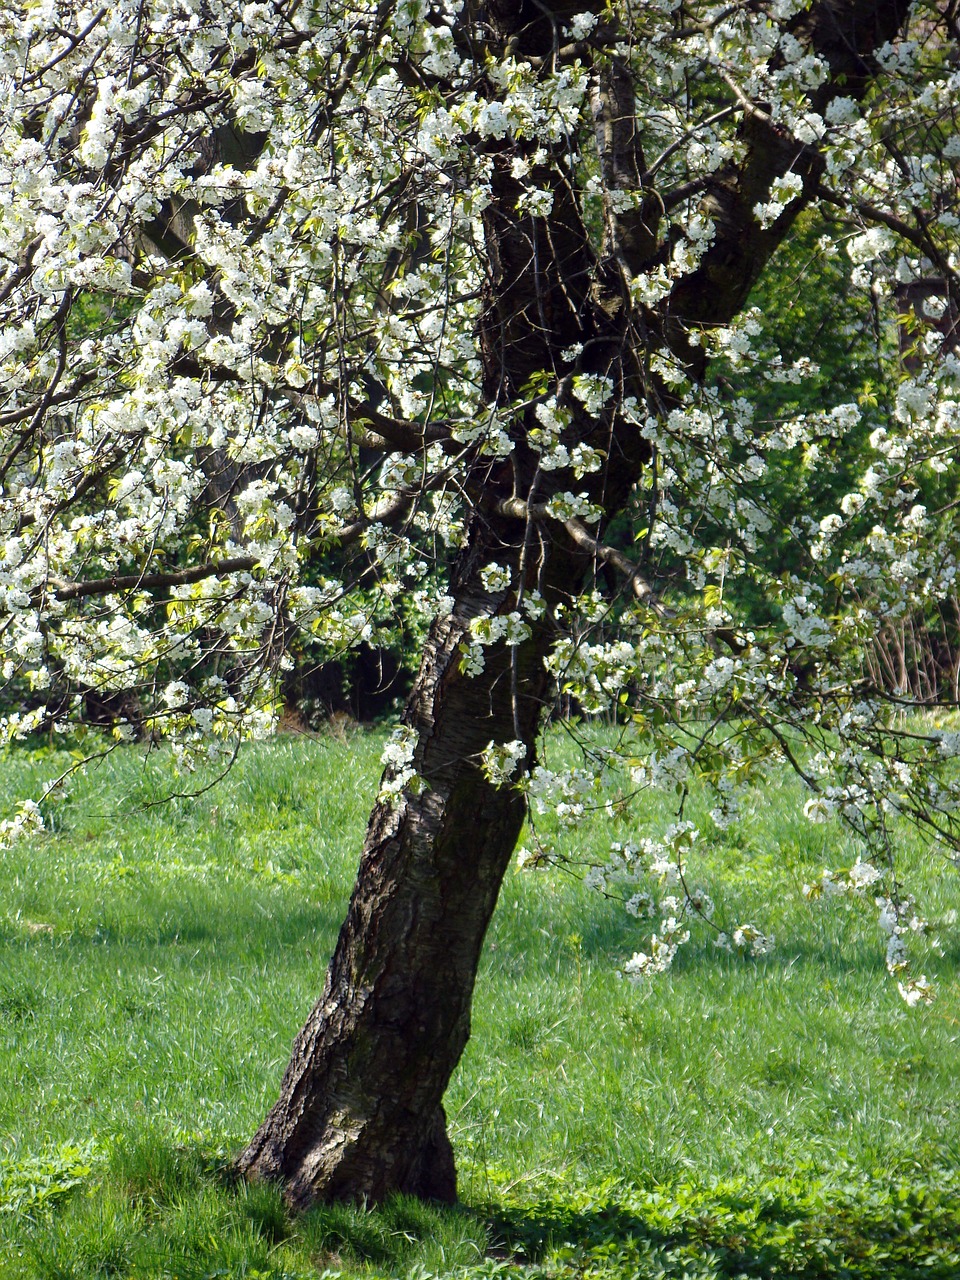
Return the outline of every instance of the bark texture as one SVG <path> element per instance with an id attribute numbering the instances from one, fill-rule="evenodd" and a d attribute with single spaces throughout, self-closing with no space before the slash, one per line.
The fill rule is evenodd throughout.
<path id="1" fill-rule="evenodd" d="M 536 422 L 530 410 L 512 426 L 516 447 L 509 461 L 478 460 L 464 482 L 473 501 L 466 546 L 452 572 L 453 614 L 434 625 L 404 718 L 419 742 L 412 762 L 422 786 L 377 803 L 370 821 L 357 881 L 321 997 L 295 1042 L 278 1100 L 239 1162 L 243 1173 L 282 1182 L 293 1206 L 340 1198 L 379 1200 L 397 1191 L 449 1202 L 456 1197 L 455 1167 L 441 1106 L 444 1092 L 469 1036 L 471 999 L 482 942 L 525 814 L 519 796 L 486 782 L 478 758 L 489 741 L 523 740 L 530 766 L 548 687 L 543 661 L 552 641 L 550 608 L 578 592 L 591 564 L 589 545 L 530 521 L 562 484 L 557 473 L 542 473 L 524 435 Z M 480 334 L 487 399 L 505 404 L 536 374 L 547 370 L 561 397 L 572 366 L 560 352 L 582 343 L 581 370 L 609 376 L 622 393 L 662 406 L 667 394 L 644 375 L 645 353 L 666 341 L 686 352 L 686 326 L 725 323 L 737 313 L 759 273 L 804 203 L 796 200 L 772 228 L 762 229 L 751 212 L 774 176 L 800 164 L 812 187 L 819 161 L 762 119 L 744 116 L 745 159 L 712 177 L 704 198 L 719 230 L 698 271 L 681 281 L 657 314 L 631 315 L 624 271 L 639 272 L 661 252 L 658 198 L 622 219 L 609 209 L 602 246 L 593 247 L 558 148 L 535 176 L 555 197 L 548 219 L 519 215 L 512 159 L 533 156 L 534 144 L 513 138 L 486 144 L 493 160 L 493 199 L 484 214 L 489 269 Z M 797 30 L 831 61 L 834 91 L 862 93 L 872 68 L 871 50 L 894 35 L 906 16 L 906 5 L 831 2 L 802 13 Z M 519 57 L 556 58 L 559 29 L 587 4 L 491 3 L 464 9 L 462 39 Z M 603 449 L 607 466 L 582 484 L 609 519 L 621 509 L 647 460 L 646 443 L 612 414 L 590 418 L 568 397 L 570 440 Z M 644 160 L 633 115 L 633 93 L 626 68 L 612 57 L 598 71 L 595 105 L 598 153 L 610 186 L 642 187 Z M 511 569 L 514 582 L 541 591 L 549 608 L 524 644 L 489 647 L 483 672 L 469 677 L 460 666 L 471 617 L 516 608 L 516 601 L 486 591 L 479 571 L 492 560 Z M 822 111 L 830 90 L 820 90 L 816 106 Z"/>
<path id="2" fill-rule="evenodd" d="M 297 1039 L 277 1103 L 242 1159 L 244 1171 L 284 1182 L 291 1203 L 303 1207 L 318 1197 L 379 1200 L 395 1190 L 449 1202 L 456 1197 L 455 1171 L 440 1100 L 469 1035 L 471 995 L 482 942 L 523 817 L 522 803 L 511 790 L 491 788 L 478 768 L 480 752 L 491 739 L 533 738 L 544 691 L 543 644 L 533 640 L 516 653 L 515 673 L 503 654 L 490 662 L 487 681 L 462 676 L 459 648 L 474 600 L 468 588 L 460 593 L 457 615 L 435 626 L 408 709 L 408 721 L 421 737 L 414 764 L 426 788 L 420 795 L 378 804 L 371 818 L 356 886 L 322 996 Z M 463 567 L 468 580 L 472 561 L 489 562 L 486 538 L 479 536 Z M 524 690 L 515 707 L 510 694 L 513 683 Z M 482 596 L 474 601 L 477 611 L 490 603 Z"/>

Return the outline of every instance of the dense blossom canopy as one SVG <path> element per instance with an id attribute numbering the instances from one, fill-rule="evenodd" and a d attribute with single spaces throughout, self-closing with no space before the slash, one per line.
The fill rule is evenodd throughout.
<path id="1" fill-rule="evenodd" d="M 914 915 L 895 882 L 893 819 L 904 814 L 927 826 L 933 846 L 949 859 L 957 846 L 960 734 L 903 716 L 912 698 L 870 658 L 882 629 L 954 596 L 958 547 L 952 524 L 960 401 L 956 348 L 960 75 L 952 6 L 916 3 L 879 43 L 849 57 L 830 24 L 837 5 L 778 0 L 555 6 L 538 54 L 488 44 L 485 8 L 456 1 L 221 3 L 217 0 L 120 0 L 109 6 L 15 0 L 0 15 L 0 622 L 5 742 L 80 719 L 91 696 L 113 700 L 116 736 L 169 736 L 181 756 L 230 754 L 239 738 L 273 723 L 278 675 L 293 650 L 316 661 L 396 630 L 409 640 L 453 608 L 448 568 L 496 483 L 498 510 L 527 523 L 531 540 L 571 538 L 596 558 L 595 586 L 558 604 L 496 559 L 481 569 L 489 604 L 465 622 L 461 670 L 480 679 L 492 650 L 520 646 L 549 608 L 557 639 L 547 662 L 557 684 L 587 716 L 615 710 L 634 785 L 677 788 L 678 822 L 658 839 L 616 850 L 594 880 L 625 885 L 651 870 L 668 884 L 660 935 L 625 967 L 632 977 L 666 967 L 693 916 L 711 911 L 684 871 L 698 835 L 683 813 L 688 778 L 700 771 L 716 786 L 715 824 L 735 820 L 737 792 L 775 752 L 806 778 L 810 821 L 845 820 L 864 840 L 863 861 L 809 890 L 878 893 L 890 964 L 911 1003 L 929 994 L 924 979 L 907 977 L 902 937 Z M 480 342 L 491 269 L 488 212 L 507 188 L 532 250 L 575 212 L 591 238 L 576 285 L 593 306 L 626 316 L 634 363 L 602 363 L 570 315 L 525 315 L 529 330 L 553 335 L 552 355 L 521 384 L 493 384 Z M 780 296 L 810 288 L 839 256 L 893 387 L 892 398 L 832 392 L 809 359 L 781 359 L 749 294 L 757 274 L 799 216 L 809 232 L 810 258 Z M 488 745 L 486 775 L 573 823 L 605 794 L 603 752 L 571 772 L 536 763 L 520 737 Z M 388 750 L 382 796 L 416 788 L 415 731 L 402 728 Z M 646 459 L 639 482 L 615 513 L 606 499 L 627 436 Z M 501 486 L 519 456 L 535 458 L 535 485 L 504 500 Z M 757 927 L 740 925 L 727 944 L 757 954 L 769 944 Z M 5 825 L 9 837 L 37 824 L 29 804 Z M 656 906 L 627 887 L 636 915 Z"/>

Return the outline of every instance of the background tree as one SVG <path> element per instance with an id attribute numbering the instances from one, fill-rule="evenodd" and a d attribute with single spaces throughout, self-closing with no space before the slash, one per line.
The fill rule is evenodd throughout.
<path id="1" fill-rule="evenodd" d="M 883 619 L 951 588 L 956 550 L 916 500 L 917 479 L 948 468 L 958 408 L 950 326 L 920 327 L 915 364 L 854 479 L 864 415 L 850 400 L 755 413 L 747 377 L 804 378 L 803 360 L 774 366 L 759 314 L 743 310 L 767 264 L 806 209 L 857 219 L 856 266 L 912 278 L 935 266 L 947 306 L 955 305 L 954 20 L 952 5 L 781 0 L 723 6 L 446 3 L 183 5 L 122 4 L 93 12 L 55 1 L 6 13 L 0 304 L 4 677 L 46 692 L 42 706 L 5 717 L 6 738 L 66 724 L 89 693 L 135 695 L 146 733 L 170 737 L 184 767 L 272 724 L 278 670 L 299 630 L 336 654 L 406 608 L 432 618 L 412 694 L 390 747 L 352 899 L 320 1000 L 297 1039 L 277 1103 L 239 1162 L 249 1176 L 282 1180 L 291 1203 L 404 1192 L 452 1200 L 456 1181 L 441 1099 L 466 1040 L 479 949 L 529 804 L 577 819 L 605 760 L 563 775 L 537 762 L 538 730 L 557 683 L 589 711 L 619 706 L 636 783 L 677 788 L 678 818 L 663 847 L 681 865 L 695 835 L 684 820 L 685 778 L 699 769 L 717 785 L 716 823 L 735 816 L 736 787 L 780 752 L 809 783 L 811 818 L 841 817 L 887 860 L 890 966 L 911 1002 L 930 994 L 924 979 L 907 976 L 890 820 L 902 812 L 952 843 L 957 736 L 905 725 L 863 658 Z M 808 486 L 799 505 L 776 459 L 850 437 L 850 487 Z M 682 936 L 675 920 L 626 969 L 635 978 L 667 965 Z M 631 597 L 612 639 L 594 634 L 608 610 L 610 571 Z M 40 820 L 29 804 L 6 827 L 12 838 Z M 617 520 L 631 555 L 606 540 Z"/>

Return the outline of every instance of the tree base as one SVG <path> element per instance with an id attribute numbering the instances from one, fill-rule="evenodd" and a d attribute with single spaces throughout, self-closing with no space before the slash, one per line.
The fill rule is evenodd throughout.
<path id="1" fill-rule="evenodd" d="M 457 1201 L 457 1181 L 453 1150 L 446 1129 L 446 1118 L 441 1106 L 422 1141 L 397 1141 L 396 1130 L 389 1145 L 370 1132 L 377 1126 L 364 1126 L 358 1131 L 347 1126 L 330 1127 L 306 1148 L 295 1132 L 285 1127 L 275 1112 L 270 1115 L 238 1162 L 238 1170 L 247 1180 L 278 1182 L 291 1209 L 302 1211 L 319 1202 L 350 1201 L 377 1205 L 397 1193 L 450 1205 Z"/>

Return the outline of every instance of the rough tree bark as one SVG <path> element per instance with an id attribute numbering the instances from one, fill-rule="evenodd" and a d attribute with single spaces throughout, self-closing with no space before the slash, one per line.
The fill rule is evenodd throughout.
<path id="1" fill-rule="evenodd" d="M 508 787 L 492 787 L 478 765 L 489 741 L 523 740 L 531 763 L 548 689 L 543 660 L 552 642 L 551 609 L 578 591 L 591 566 L 590 547 L 529 517 L 550 498 L 557 473 L 542 473 L 524 438 L 533 416 L 514 423 L 515 451 L 508 462 L 478 462 L 466 481 L 473 504 L 466 545 L 452 571 L 453 613 L 434 624 L 403 720 L 418 734 L 413 763 L 423 787 L 377 803 L 370 820 L 358 876 L 321 997 L 295 1042 L 277 1102 L 239 1161 L 246 1176 L 280 1181 L 292 1206 L 339 1198 L 379 1201 L 397 1191 L 450 1202 L 456 1198 L 455 1166 L 442 1108 L 443 1094 L 469 1036 L 471 999 L 482 943 L 525 814 L 522 800 Z M 494 161 L 493 199 L 484 216 L 489 269 L 480 336 L 489 402 L 507 403 L 534 373 L 547 370 L 556 383 L 571 367 L 559 354 L 574 343 L 583 344 L 582 370 L 603 374 L 642 401 L 662 403 L 665 392 L 644 378 L 644 349 L 668 342 L 693 361 L 684 326 L 729 322 L 805 201 L 795 201 L 772 228 L 761 230 L 751 211 L 773 178 L 793 167 L 815 184 L 819 158 L 755 116 L 745 113 L 745 158 L 714 175 L 703 197 L 719 229 L 698 271 L 681 283 L 658 314 L 635 315 L 628 302 L 623 266 L 635 273 L 655 260 L 660 240 L 650 205 L 621 219 L 610 209 L 602 245 L 593 246 L 563 168 L 548 156 L 537 182 L 552 189 L 555 203 L 548 218 L 523 217 L 515 208 L 520 188 L 511 176 L 510 161 L 533 146 L 515 138 L 487 144 Z M 904 23 L 907 5 L 826 1 L 798 18 L 798 34 L 821 52 L 845 94 L 863 92 L 872 67 L 871 52 Z M 483 42 L 492 53 L 534 57 L 555 51 L 558 30 L 587 3 L 491 2 L 466 6 L 460 19 L 463 39 Z M 540 590 L 548 606 L 524 644 L 490 647 L 481 675 L 462 672 L 459 651 L 473 616 L 516 608 L 516 595 L 486 591 L 479 571 L 492 560 L 510 569 L 515 583 Z M 636 187 L 643 184 L 643 159 L 633 122 L 633 90 L 624 68 L 612 57 L 597 67 L 597 146 L 610 183 Z M 621 508 L 644 466 L 646 445 L 612 414 L 593 421 L 569 398 L 571 443 L 582 440 L 604 450 L 608 465 L 588 482 L 607 520 Z M 830 91 L 820 88 L 816 106 L 822 111 Z"/>

